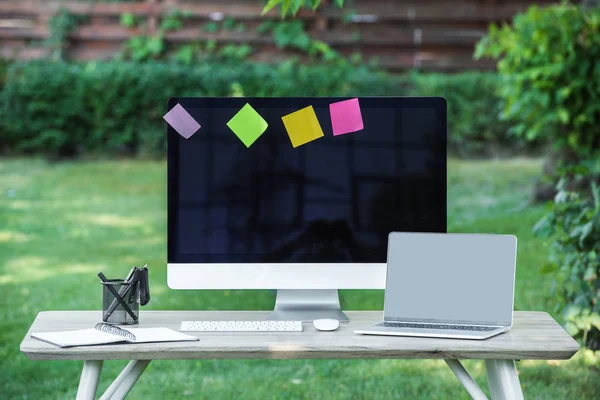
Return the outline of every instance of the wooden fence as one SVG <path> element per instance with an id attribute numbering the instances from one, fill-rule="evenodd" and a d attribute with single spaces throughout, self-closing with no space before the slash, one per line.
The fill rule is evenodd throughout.
<path id="1" fill-rule="evenodd" d="M 120 24 L 121 14 L 130 13 L 144 21 L 149 33 L 156 32 L 163 17 L 175 9 L 186 13 L 183 28 L 166 34 L 165 39 L 170 50 L 185 43 L 213 40 L 219 45 L 227 43 L 246 43 L 253 47 L 252 59 L 276 62 L 298 51 L 277 48 L 271 34 L 258 34 L 256 27 L 267 20 L 281 20 L 275 9 L 262 17 L 263 0 L 142 0 L 135 2 L 105 2 L 89 0 L 69 1 L 39 0 L 0 0 L 0 57 L 12 59 L 30 59 L 47 57 L 48 51 L 45 41 L 49 36 L 49 21 L 62 7 L 75 15 L 88 16 L 69 36 L 68 57 L 83 60 L 112 58 L 117 54 L 129 38 L 140 33 L 139 28 L 126 28 Z M 327 1 L 317 12 L 302 10 L 297 17 L 305 22 L 305 29 L 314 38 L 324 41 L 343 54 L 361 53 L 364 60 L 376 59 L 381 66 L 393 71 L 416 67 L 429 70 L 489 69 L 495 65 L 489 60 L 472 60 L 474 45 L 485 33 L 489 23 L 507 21 L 516 13 L 524 10 L 534 2 L 523 0 L 347 0 L 342 11 Z M 207 23 L 232 19 L 244 24 L 245 31 L 223 30 L 213 33 L 203 28 Z M 535 1 L 536 4 L 549 4 L 550 0 Z"/>

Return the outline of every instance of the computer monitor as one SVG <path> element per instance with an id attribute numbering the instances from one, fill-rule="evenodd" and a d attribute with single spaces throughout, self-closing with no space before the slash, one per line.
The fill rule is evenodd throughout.
<path id="1" fill-rule="evenodd" d="M 361 97 L 358 102 L 364 128 L 355 132 L 334 135 L 329 105 L 347 99 L 337 98 L 171 98 L 168 103 L 169 111 L 178 104 L 202 127 L 188 140 L 168 125 L 168 284 L 172 289 L 277 289 L 277 299 L 271 319 L 308 320 L 323 318 L 347 319 L 340 309 L 337 289 L 381 289 L 385 287 L 387 240 L 390 231 L 446 232 L 446 103 L 443 98 L 391 97 Z M 269 124 L 265 131 L 248 148 L 227 124 L 247 103 Z M 316 124 L 309 111 L 296 120 L 296 131 L 289 133 L 281 117 L 310 106 L 315 110 Z M 304 135 L 303 124 L 313 133 L 308 143 L 294 147 L 290 135 Z M 253 125 L 252 117 L 246 116 L 245 122 L 234 127 L 242 130 Z M 323 135 L 316 134 L 320 125 Z"/>

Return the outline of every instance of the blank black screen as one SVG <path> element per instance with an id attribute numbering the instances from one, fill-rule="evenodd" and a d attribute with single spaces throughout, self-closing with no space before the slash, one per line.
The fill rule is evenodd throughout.
<path id="1" fill-rule="evenodd" d="M 328 104 L 344 99 L 332 98 L 174 98 L 169 101 L 168 109 L 180 103 L 202 127 L 189 139 L 184 139 L 168 127 L 168 263 L 340 263 L 386 263 L 387 237 L 390 231 L 446 232 L 446 104 L 442 98 L 360 98 L 364 130 L 333 137 Z M 293 147 L 280 117 L 310 105 L 314 108 L 325 136 L 297 148 Z M 225 125 L 247 102 L 270 124 L 261 137 L 248 148 Z"/>

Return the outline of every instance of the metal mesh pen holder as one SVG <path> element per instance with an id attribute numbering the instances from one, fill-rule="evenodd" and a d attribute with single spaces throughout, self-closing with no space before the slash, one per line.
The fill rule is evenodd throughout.
<path id="1" fill-rule="evenodd" d="M 139 321 L 139 301 L 140 297 L 139 286 L 139 282 L 126 283 L 124 280 L 110 280 L 102 283 L 103 287 L 103 322 L 111 324 L 127 325 L 132 324 L 137 324 Z"/>

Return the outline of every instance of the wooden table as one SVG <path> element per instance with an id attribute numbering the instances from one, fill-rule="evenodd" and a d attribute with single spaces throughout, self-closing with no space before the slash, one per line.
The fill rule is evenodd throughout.
<path id="1" fill-rule="evenodd" d="M 579 349 L 578 344 L 545 312 L 515 312 L 513 330 L 486 340 L 468 340 L 356 335 L 353 330 L 381 321 L 382 313 L 371 311 L 348 311 L 351 322 L 342 324 L 336 332 L 317 332 L 310 323 L 304 324 L 304 332 L 260 333 L 190 333 L 201 339 L 195 342 L 128 344 L 67 348 L 61 348 L 30 338 L 31 332 L 84 329 L 92 327 L 101 320 L 101 311 L 50 311 L 39 313 L 19 348 L 32 360 L 83 360 L 84 364 L 76 399 L 94 399 L 103 361 L 108 360 L 131 360 L 100 399 L 123 399 L 129 392 L 151 360 L 168 359 L 432 359 L 444 359 L 474 400 L 487 398 L 459 361 L 461 359 L 484 359 L 492 399 L 522 399 L 523 396 L 514 360 L 532 359 L 557 360 L 571 358 Z M 268 311 L 140 311 L 140 327 L 168 327 L 178 331 L 182 320 L 265 320 Z"/>

